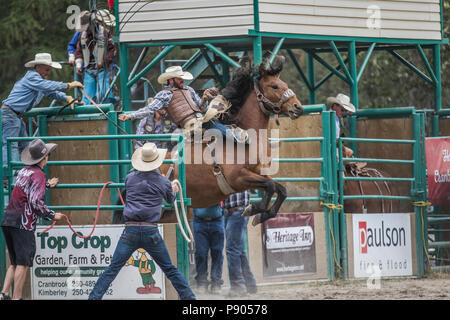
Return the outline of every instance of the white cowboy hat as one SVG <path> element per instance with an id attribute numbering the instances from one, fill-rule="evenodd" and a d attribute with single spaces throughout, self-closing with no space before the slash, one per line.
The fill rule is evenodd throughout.
<path id="1" fill-rule="evenodd" d="M 335 97 L 328 97 L 326 101 L 327 101 L 327 106 L 330 107 L 335 103 L 342 106 L 346 110 L 354 113 L 356 110 L 355 106 L 350 102 L 350 98 L 347 96 L 341 93 L 340 93 Z"/>
<path id="2" fill-rule="evenodd" d="M 189 72 L 185 72 L 183 71 L 181 66 L 172 66 L 168 68 L 167 68 L 165 72 L 160 75 L 157 80 L 159 84 L 165 84 L 169 79 L 176 78 L 180 78 L 186 80 L 191 80 L 193 79 L 193 75 Z"/>
<path id="3" fill-rule="evenodd" d="M 134 169 L 145 172 L 150 171 L 156 169 L 160 167 L 167 153 L 167 149 L 161 149 L 157 148 L 155 144 L 150 142 L 147 142 L 141 147 L 135 150 L 132 156 L 131 162 Z"/>
<path id="4" fill-rule="evenodd" d="M 26 63 L 25 62 L 25 67 L 33 67 L 36 65 L 47 65 L 57 69 L 61 69 L 62 68 L 61 64 L 57 62 L 53 62 L 52 59 L 51 54 L 47 53 L 38 53 L 35 55 L 35 59 Z"/>
<path id="5" fill-rule="evenodd" d="M 40 139 L 36 139 L 31 142 L 28 147 L 23 150 L 21 154 L 21 161 L 26 165 L 33 165 L 39 163 L 47 155 L 53 151 L 57 146 L 57 144 L 51 143 L 46 144 Z"/>
<path id="6" fill-rule="evenodd" d="M 101 10 L 97 10 L 96 13 L 95 18 L 99 21 L 100 21 L 109 26 L 115 26 L 115 22 L 116 20 L 114 15 L 110 13 L 107 9 L 99 9 Z"/>
<path id="7" fill-rule="evenodd" d="M 110 26 L 115 26 L 115 20 L 116 22 L 115 16 L 105 9 L 101 9 L 91 13 L 91 12 L 86 10 L 81 12 L 78 16 L 77 18 L 76 31 L 81 32 L 86 31 L 91 21 L 96 20 L 104 23 L 105 25 Z"/>

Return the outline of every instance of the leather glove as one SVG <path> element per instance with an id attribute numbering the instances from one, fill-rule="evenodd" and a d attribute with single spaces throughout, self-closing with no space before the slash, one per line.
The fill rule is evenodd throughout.
<path id="1" fill-rule="evenodd" d="M 72 89 L 76 87 L 84 88 L 84 85 L 78 81 L 72 81 L 74 82 L 69 82 L 68 85 L 68 89 Z"/>
<path id="2" fill-rule="evenodd" d="M 84 102 L 76 100 L 77 101 L 74 101 L 73 100 L 75 99 L 71 96 L 67 96 L 66 101 L 66 103 L 70 103 L 69 102 L 73 101 L 73 102 L 73 103 L 70 104 L 71 111 L 72 109 L 73 111 L 75 103 L 76 104 L 79 105 L 84 105 Z"/>

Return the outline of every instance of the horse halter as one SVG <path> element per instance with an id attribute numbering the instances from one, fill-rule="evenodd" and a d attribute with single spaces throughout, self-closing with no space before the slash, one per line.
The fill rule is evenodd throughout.
<path id="1" fill-rule="evenodd" d="M 292 97 L 296 94 L 289 88 L 284 91 L 282 95 L 280 100 L 276 103 L 273 102 L 266 98 L 262 92 L 259 87 L 259 84 L 255 79 L 254 84 L 254 88 L 260 110 L 267 116 L 270 116 L 272 112 L 276 115 L 280 114 L 283 104 Z"/>

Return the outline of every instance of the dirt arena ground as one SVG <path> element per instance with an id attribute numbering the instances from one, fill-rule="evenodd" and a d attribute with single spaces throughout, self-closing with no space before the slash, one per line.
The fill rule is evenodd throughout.
<path id="1" fill-rule="evenodd" d="M 245 296 L 231 298 L 237 300 L 450 300 L 450 273 L 429 273 L 424 278 L 420 279 L 413 278 L 381 279 L 379 283 L 372 283 L 368 285 L 367 280 L 353 280 L 317 281 L 300 283 L 289 285 L 268 285 L 258 287 L 258 293 Z M 198 300 L 224 300 L 231 299 L 228 295 L 229 288 L 224 287 L 219 295 L 203 294 L 195 291 Z"/>

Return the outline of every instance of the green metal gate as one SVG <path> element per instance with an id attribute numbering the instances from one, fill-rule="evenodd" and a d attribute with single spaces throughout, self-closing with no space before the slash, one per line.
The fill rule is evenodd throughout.
<path id="1" fill-rule="evenodd" d="M 128 159 L 122 159 L 127 156 L 120 152 L 120 147 L 124 145 L 126 150 L 132 145 L 131 141 L 134 139 L 156 141 L 154 140 L 167 141 L 176 141 L 178 145 L 178 157 L 175 159 L 167 159 L 162 163 L 173 163 L 178 165 L 179 179 L 181 185 L 185 212 L 190 204 L 190 199 L 186 197 L 185 154 L 184 156 L 185 146 L 184 136 L 179 134 L 128 135 L 118 135 L 117 129 L 114 125 L 109 125 L 109 135 L 73 136 L 55 136 L 17 137 L 7 138 L 8 162 L 5 172 L 9 183 L 6 191 L 2 188 L 1 196 L 0 221 L 3 217 L 5 205 L 4 201 L 5 196 L 10 197 L 13 187 L 13 170 L 23 167 L 23 163 L 16 161 L 11 161 L 11 143 L 18 141 L 31 141 L 38 137 L 46 142 L 104 140 L 109 141 L 109 159 L 101 160 L 86 160 L 48 161 L 47 166 L 67 166 L 81 165 L 85 166 L 106 165 L 110 165 L 110 181 L 116 182 L 107 186 L 107 188 L 121 188 L 125 186 L 123 182 L 128 171 L 131 166 L 130 156 Z M 177 245 L 177 255 L 178 267 L 185 277 L 189 279 L 188 247 L 177 225 L 176 239 Z M 54 115 L 60 108 L 39 108 L 39 110 L 33 110 L 26 114 L 26 116 L 34 116 L 39 114 L 41 120 L 39 129 L 42 133 L 46 127 L 46 115 Z M 68 183 L 55 185 L 57 189 L 61 188 L 66 189 L 76 188 L 97 189 L 101 189 L 105 183 L 84 183 L 80 184 Z M 61 206 L 49 206 L 50 209 L 59 211 L 70 210 L 78 211 L 89 210 L 96 210 L 98 206 L 92 205 L 65 205 Z M 4 278 L 6 271 L 6 250 L 3 235 L 0 239 L 0 275 Z M 99 210 L 114 210 L 123 209 L 123 205 L 111 205 L 101 205 Z M 117 112 L 111 111 L 106 114 L 111 119 L 117 120 Z M 111 192 L 111 203 L 115 203 L 118 198 L 117 193 Z M 162 208 L 167 209 L 173 208 L 173 206 L 166 203 Z M 179 195 L 177 201 L 177 205 L 181 207 L 181 201 Z M 183 221 L 183 227 L 186 232 L 186 227 Z M 91 107 L 83 107 L 83 114 L 85 109 Z M 44 114 L 39 113 L 43 109 Z M 93 107 L 98 113 L 98 109 Z M 4 173 L 2 169 L 2 178 Z M 109 105 L 104 108 L 108 109 Z"/>
<path id="2" fill-rule="evenodd" d="M 426 211 L 421 208 L 427 201 L 427 188 L 425 154 L 425 117 L 424 113 L 416 113 L 414 108 L 396 108 L 387 110 L 379 109 L 373 110 L 365 109 L 357 112 L 357 115 L 376 118 L 390 116 L 399 116 L 410 115 L 413 122 L 413 139 L 409 140 L 391 139 L 342 138 L 339 138 L 338 146 L 339 154 L 339 203 L 343 206 L 344 200 L 355 199 L 394 199 L 411 201 L 414 206 L 415 216 L 415 241 L 417 257 L 417 269 L 419 278 L 423 277 L 427 261 L 423 258 L 427 251 L 427 222 Z M 342 144 L 346 141 L 353 143 L 353 147 L 356 143 L 375 143 L 408 144 L 412 145 L 412 159 L 408 160 L 364 158 L 343 158 L 342 151 Z M 413 164 L 412 178 L 374 177 L 344 177 L 344 162 L 355 162 L 405 164 Z M 409 196 L 375 195 L 343 195 L 344 182 L 349 180 L 362 181 L 399 181 L 411 183 L 411 191 Z M 340 231 L 342 237 L 341 242 L 342 260 L 344 272 L 344 278 L 348 279 L 348 263 L 347 230 L 345 214 L 345 206 L 340 211 L 341 222 Z"/>

